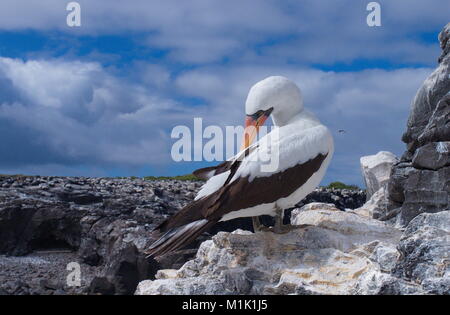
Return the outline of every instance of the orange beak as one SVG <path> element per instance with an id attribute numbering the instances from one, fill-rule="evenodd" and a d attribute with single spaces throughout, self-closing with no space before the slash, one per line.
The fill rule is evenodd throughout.
<path id="1" fill-rule="evenodd" d="M 247 115 L 245 122 L 245 126 L 242 144 L 241 151 L 247 149 L 251 145 L 258 133 L 260 128 L 265 122 L 272 112 L 273 108 L 266 111 L 262 111 L 259 113 L 252 115 Z"/>

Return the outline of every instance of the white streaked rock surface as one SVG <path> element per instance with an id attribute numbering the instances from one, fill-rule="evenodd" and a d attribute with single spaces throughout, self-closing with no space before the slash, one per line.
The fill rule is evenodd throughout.
<path id="1" fill-rule="evenodd" d="M 386 185 L 389 180 L 392 166 L 398 161 L 397 157 L 393 153 L 385 151 L 381 151 L 374 155 L 360 157 L 360 161 L 362 172 L 366 186 L 367 192 L 367 200 L 369 200 L 373 194 Z"/>
<path id="2" fill-rule="evenodd" d="M 379 219 L 385 216 L 388 212 L 388 208 L 389 202 L 387 194 L 387 188 L 382 186 L 379 190 L 374 193 L 371 197 L 364 205 L 359 208 L 350 211 L 357 214 L 371 218 Z"/>
<path id="3" fill-rule="evenodd" d="M 163 270 L 158 272 L 157 279 L 144 281 L 139 284 L 136 294 L 143 295 L 152 294 L 349 294 L 355 290 L 362 275 L 373 270 L 381 272 L 383 263 L 383 269 L 392 268 L 388 257 L 396 257 L 395 243 L 399 241 L 401 232 L 381 222 L 352 213 L 340 211 L 315 209 L 293 212 L 292 222 L 298 226 L 288 233 L 279 235 L 269 232 L 260 232 L 256 234 L 240 230 L 230 233 L 221 232 L 202 244 L 195 258 L 178 270 Z"/>
<path id="4" fill-rule="evenodd" d="M 422 214 L 415 218 L 403 233 L 394 228 L 374 219 L 353 213 L 333 210 L 317 209 L 317 205 L 310 210 L 294 211 L 292 215 L 292 222 L 298 225 L 288 233 L 280 235 L 269 232 L 252 233 L 247 231 L 237 230 L 232 233 L 221 232 L 201 245 L 195 259 L 189 261 L 178 270 L 159 270 L 156 281 L 147 280 L 140 283 L 136 292 L 140 295 L 177 294 L 191 295 L 206 294 L 402 294 L 450 294 L 449 244 L 450 230 L 450 210 L 434 214 Z"/>

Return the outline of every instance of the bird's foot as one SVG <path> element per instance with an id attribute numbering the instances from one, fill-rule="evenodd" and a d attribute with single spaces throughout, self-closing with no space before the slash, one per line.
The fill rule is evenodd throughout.
<path id="1" fill-rule="evenodd" d="M 252 217 L 253 229 L 255 233 L 258 232 L 271 232 L 277 234 L 285 234 L 293 230 L 295 227 L 291 225 L 284 225 L 282 222 L 283 219 L 281 215 L 277 215 L 275 218 L 275 225 L 271 227 L 267 227 L 260 223 L 259 217 Z"/>
<path id="2" fill-rule="evenodd" d="M 271 230 L 273 233 L 280 234 L 285 234 L 289 232 L 293 229 L 293 226 L 291 225 L 287 225 L 283 224 L 284 212 L 284 210 L 280 208 L 276 207 L 275 223 Z"/>
<path id="3" fill-rule="evenodd" d="M 270 231 L 270 228 L 267 227 L 260 223 L 259 217 L 252 217 L 252 220 L 254 233 L 259 232 L 266 232 Z"/>

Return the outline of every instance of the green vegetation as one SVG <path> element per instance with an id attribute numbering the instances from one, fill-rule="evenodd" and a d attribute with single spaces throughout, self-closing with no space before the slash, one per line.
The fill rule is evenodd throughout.
<path id="1" fill-rule="evenodd" d="M 142 179 L 146 180 L 173 180 L 192 181 L 203 181 L 203 180 L 198 178 L 191 174 L 186 174 L 188 175 L 182 175 L 170 177 L 171 176 L 147 176 Z"/>
<path id="2" fill-rule="evenodd" d="M 344 189 L 355 190 L 359 190 L 360 188 L 358 186 L 354 185 L 348 185 L 338 181 L 337 182 L 333 182 L 329 184 L 326 188 L 333 189 Z"/>

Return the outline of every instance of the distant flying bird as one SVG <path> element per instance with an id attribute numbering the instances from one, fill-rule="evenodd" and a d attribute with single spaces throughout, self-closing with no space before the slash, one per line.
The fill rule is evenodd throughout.
<path id="1" fill-rule="evenodd" d="M 347 132 L 343 129 L 338 130 L 339 133 L 345 133 Z"/>
<path id="2" fill-rule="evenodd" d="M 328 129 L 311 113 L 304 109 L 302 94 L 296 84 L 284 77 L 272 76 L 254 85 L 250 90 L 246 103 L 246 126 L 242 150 L 234 157 L 214 167 L 205 168 L 195 171 L 194 175 L 208 180 L 198 193 L 194 201 L 166 220 L 155 229 L 158 240 L 151 245 L 146 254 L 155 258 L 174 251 L 188 244 L 219 221 L 225 221 L 241 217 L 253 217 L 254 232 L 266 229 L 259 224 L 258 216 L 265 215 L 275 216 L 275 226 L 269 230 L 278 233 L 282 233 L 288 230 L 288 226 L 282 225 L 284 210 L 294 206 L 318 186 L 326 171 L 334 151 L 333 139 Z M 269 172 L 262 170 L 261 165 L 267 163 L 256 157 L 272 153 L 270 148 L 264 144 L 270 141 L 277 141 L 279 163 L 277 168 Z M 270 115 L 276 128 L 252 145 L 258 131 Z M 278 130 L 278 137 L 270 138 Z"/>

